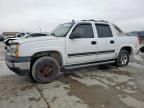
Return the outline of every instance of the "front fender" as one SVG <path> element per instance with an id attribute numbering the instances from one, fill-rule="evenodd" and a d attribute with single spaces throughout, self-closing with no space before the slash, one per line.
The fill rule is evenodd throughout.
<path id="1" fill-rule="evenodd" d="M 66 59 L 65 50 L 64 48 L 53 47 L 49 48 L 44 47 L 42 48 L 36 48 L 32 50 L 31 49 L 31 54 L 29 55 L 36 55 L 34 54 L 47 51 L 51 51 L 49 52 L 53 51 L 57 52 L 61 55 L 63 62 L 64 65 L 66 63 Z"/>

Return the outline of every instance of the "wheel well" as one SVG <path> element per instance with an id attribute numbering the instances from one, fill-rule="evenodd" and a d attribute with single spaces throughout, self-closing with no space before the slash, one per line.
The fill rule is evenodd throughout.
<path id="1" fill-rule="evenodd" d="M 144 46 L 140 48 L 140 50 L 143 54 L 144 53 Z"/>
<path id="2" fill-rule="evenodd" d="M 58 62 L 61 67 L 63 63 L 62 58 L 59 52 L 55 51 L 45 51 L 43 52 L 39 52 L 33 55 L 31 59 L 31 67 L 32 67 L 35 61 L 39 58 L 45 56 L 47 56 L 55 58 Z"/>
<path id="3" fill-rule="evenodd" d="M 121 48 L 121 50 L 125 50 L 128 51 L 128 52 L 131 56 L 132 52 L 132 48 L 128 46 Z"/>

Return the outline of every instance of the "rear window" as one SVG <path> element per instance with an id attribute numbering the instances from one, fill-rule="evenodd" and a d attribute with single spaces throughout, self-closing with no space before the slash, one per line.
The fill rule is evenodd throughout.
<path id="1" fill-rule="evenodd" d="M 111 29 L 109 25 L 105 24 L 95 24 L 97 31 L 99 39 L 100 38 L 104 38 L 113 37 Z"/>

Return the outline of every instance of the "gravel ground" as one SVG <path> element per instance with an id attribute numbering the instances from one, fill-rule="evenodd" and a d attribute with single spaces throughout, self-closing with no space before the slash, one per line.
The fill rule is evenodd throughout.
<path id="1" fill-rule="evenodd" d="M 0 44 L 0 60 L 4 60 L 4 45 L 1 41 Z"/>
<path id="2" fill-rule="evenodd" d="M 72 70 L 65 74 L 61 75 L 58 79 L 51 83 L 47 84 L 43 84 L 33 83 L 29 78 L 25 77 L 21 77 L 16 75 L 7 68 L 4 61 L 4 55 L 3 44 L 0 43 L 0 108 L 144 108 L 144 54 L 140 54 L 132 59 L 130 64 L 126 67 L 120 68 L 113 66 L 109 65 L 103 66 L 98 66 L 79 69 Z"/>

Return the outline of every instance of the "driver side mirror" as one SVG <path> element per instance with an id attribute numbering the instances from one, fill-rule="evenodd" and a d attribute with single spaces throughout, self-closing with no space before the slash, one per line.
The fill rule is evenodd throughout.
<path id="1" fill-rule="evenodd" d="M 79 33 L 72 32 L 69 38 L 72 39 L 80 38 L 81 37 Z"/>

